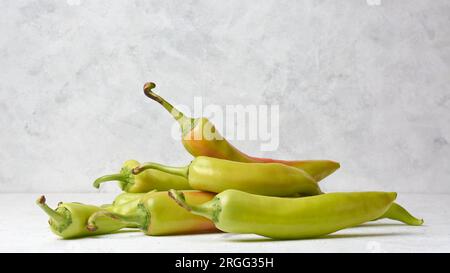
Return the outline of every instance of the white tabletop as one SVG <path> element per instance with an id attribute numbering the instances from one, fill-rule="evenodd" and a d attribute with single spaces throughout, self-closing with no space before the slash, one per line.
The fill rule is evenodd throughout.
<path id="1" fill-rule="evenodd" d="M 450 195 L 434 195 L 404 194 L 400 193 L 397 201 L 411 211 L 413 215 L 424 218 L 425 225 L 418 227 L 408 226 L 389 220 L 383 220 L 340 231 L 320 239 L 276 241 L 250 234 L 227 234 L 223 233 L 213 234 L 156 237 L 152 236 L 147 236 L 140 232 L 131 232 L 114 234 L 71 240 L 58 239 L 48 228 L 47 217 L 34 203 L 39 194 L 0 194 L 0 252 L 7 252 L 450 252 Z M 68 202 L 73 201 L 96 204 L 108 203 L 112 201 L 114 194 L 55 194 L 46 194 L 49 205 L 53 207 L 60 201 Z"/>

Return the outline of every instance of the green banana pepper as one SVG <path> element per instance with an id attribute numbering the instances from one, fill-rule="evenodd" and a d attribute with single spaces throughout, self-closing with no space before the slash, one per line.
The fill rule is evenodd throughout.
<path id="1" fill-rule="evenodd" d="M 101 183 L 109 181 L 118 181 L 119 187 L 124 191 L 130 193 L 145 193 L 155 189 L 158 190 L 164 190 L 175 189 L 186 190 L 190 189 L 188 182 L 185 178 L 156 170 L 148 170 L 137 175 L 132 174 L 132 169 L 140 165 L 139 161 L 133 160 L 127 160 L 122 167 L 120 173 L 107 175 L 97 178 L 92 185 L 96 188 L 99 188 Z"/>
<path id="2" fill-rule="evenodd" d="M 283 198 L 258 195 L 236 190 L 226 190 L 215 196 L 212 200 L 201 205 L 190 204 L 184 197 L 183 193 L 170 189 L 169 194 L 178 204 L 194 214 L 206 217 L 214 222 L 217 228 L 225 232 L 242 233 L 252 233 L 276 239 L 296 239 L 316 237 L 326 235 L 342 229 L 358 225 L 380 217 L 387 211 L 396 198 L 397 194 L 392 192 L 368 192 L 346 193 L 329 193 L 315 196 L 296 198 Z"/>
<path id="3" fill-rule="evenodd" d="M 135 175 L 145 170 L 154 169 L 159 170 L 174 175 L 178 175 L 188 179 L 189 186 L 193 189 L 214 192 L 218 193 L 228 189 L 236 189 L 251 193 L 272 196 L 315 195 L 322 193 L 318 185 L 310 175 L 300 169 L 279 163 L 244 163 L 209 157 L 200 156 L 196 158 L 186 167 L 170 167 L 155 163 L 146 163 L 131 170 Z"/>
<path id="4" fill-rule="evenodd" d="M 65 239 L 97 235 L 111 233 L 125 227 L 122 223 L 116 222 L 102 226 L 102 228 L 97 230 L 93 233 L 88 231 L 85 227 L 90 216 L 97 212 L 103 211 L 112 210 L 114 206 L 108 205 L 102 207 L 73 202 L 69 203 L 60 202 L 55 210 L 51 209 L 46 203 L 45 197 L 41 196 L 36 202 L 39 207 L 50 217 L 49 222 L 51 231 L 57 235 Z"/>
<path id="5" fill-rule="evenodd" d="M 141 198 L 132 200 L 122 205 L 128 207 L 123 210 L 117 209 L 113 211 L 99 211 L 91 215 L 88 221 L 87 229 L 93 232 L 104 229 L 110 225 L 121 226 L 125 228 L 133 227 L 141 229 L 145 234 L 154 236 L 161 235 L 186 234 L 212 232 L 217 231 L 214 225 L 209 219 L 189 213 L 174 202 L 170 198 L 167 191 L 158 192 L 154 191 L 143 195 Z M 213 193 L 197 191 L 185 191 L 184 193 L 189 202 L 199 205 L 211 200 L 214 196 Z"/>

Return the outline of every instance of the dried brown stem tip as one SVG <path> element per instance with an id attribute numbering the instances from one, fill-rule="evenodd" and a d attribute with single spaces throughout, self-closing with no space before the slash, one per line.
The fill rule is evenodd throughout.
<path id="1" fill-rule="evenodd" d="M 148 82 L 144 84 L 144 88 L 143 86 L 144 91 L 150 90 L 156 87 L 156 84 L 152 82 Z"/>
<path id="2" fill-rule="evenodd" d="M 39 204 L 45 204 L 46 200 L 45 196 L 43 195 L 39 197 L 36 202 Z"/>
<path id="3" fill-rule="evenodd" d="M 132 174 L 136 175 L 140 173 L 141 171 L 140 167 L 139 166 L 134 168 L 133 168 L 131 172 L 132 172 Z"/>

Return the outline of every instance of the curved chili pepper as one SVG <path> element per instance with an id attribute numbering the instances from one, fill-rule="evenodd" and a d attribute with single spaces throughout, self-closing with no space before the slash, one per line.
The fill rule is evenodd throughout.
<path id="1" fill-rule="evenodd" d="M 188 166 L 182 167 L 170 167 L 155 163 L 147 163 L 135 168 L 132 172 L 136 174 L 148 169 L 155 169 L 175 175 L 179 175 L 187 178 L 190 187 L 197 190 L 209 191 L 218 193 L 228 189 L 236 189 L 252 193 L 270 196 L 316 195 L 322 193 L 317 183 L 305 171 L 293 167 L 278 163 L 245 163 L 209 157 L 201 156 L 194 159 Z"/>
<path id="2" fill-rule="evenodd" d="M 49 222 L 51 231 L 57 235 L 65 239 L 104 234 L 113 232 L 122 228 L 128 227 L 125 224 L 116 222 L 107 225 L 103 225 L 101 229 L 96 230 L 94 234 L 86 230 L 86 225 L 90 216 L 95 213 L 101 211 L 105 211 L 113 207 L 110 205 L 101 207 L 72 202 L 73 203 L 59 203 L 57 208 L 54 210 L 47 205 L 45 197 L 41 196 L 36 202 L 39 207 L 50 217 Z"/>
<path id="3" fill-rule="evenodd" d="M 166 191 L 162 192 L 151 192 L 145 195 L 139 200 L 132 200 L 130 205 L 136 209 L 130 210 L 122 211 L 117 210 L 113 212 L 109 211 L 100 211 L 94 214 L 89 218 L 87 228 L 92 231 L 96 231 L 114 223 L 127 227 L 136 227 L 141 229 L 146 235 L 167 235 L 180 234 L 201 233 L 218 231 L 210 220 L 203 217 L 191 214 L 173 202 Z M 214 197 L 213 193 L 194 191 L 185 191 L 184 193 L 189 202 L 199 205 L 210 200 Z"/>
<path id="4" fill-rule="evenodd" d="M 149 170 L 136 175 L 132 174 L 132 169 L 140 165 L 139 161 L 133 160 L 127 160 L 123 165 L 120 173 L 107 175 L 101 177 L 96 179 L 93 184 L 94 188 L 99 188 L 101 183 L 109 181 L 117 181 L 122 190 L 129 193 L 145 193 L 153 189 L 162 190 L 176 189 L 185 190 L 190 189 L 189 185 L 186 179 L 182 177 L 173 175 L 156 170 Z"/>
<path id="5" fill-rule="evenodd" d="M 425 220 L 414 217 L 409 211 L 397 203 L 395 201 L 384 214 L 380 217 L 374 220 L 374 221 L 382 219 L 388 219 L 398 221 L 408 225 L 419 226 L 423 224 Z M 140 199 L 146 194 L 144 193 L 126 193 L 126 192 L 118 195 L 114 200 L 112 204 L 106 204 L 99 207 L 109 209 L 113 206 L 117 207 L 128 202 L 133 200 Z"/>
<path id="6" fill-rule="evenodd" d="M 236 148 L 224 138 L 220 134 L 209 120 L 205 118 L 194 118 L 188 117 L 178 110 L 159 95 L 155 94 L 152 90 L 156 86 L 153 82 L 149 82 L 144 85 L 144 91 L 145 95 L 163 106 L 180 125 L 182 133 L 182 144 L 189 153 L 195 157 L 202 156 L 206 156 L 242 162 L 253 163 L 280 163 L 298 168 L 304 170 L 313 177 L 315 181 L 319 181 L 336 171 L 341 166 L 338 162 L 327 160 L 316 160 L 294 161 L 281 160 L 253 157 L 246 154 Z"/>
<path id="7" fill-rule="evenodd" d="M 331 193 L 308 197 L 292 198 L 271 197 L 252 194 L 236 190 L 227 190 L 215 196 L 212 200 L 201 205 L 191 204 L 184 196 L 182 192 L 170 190 L 169 195 L 182 207 L 194 214 L 206 217 L 214 222 L 217 228 L 225 232 L 242 233 L 252 233 L 276 239 L 295 239 L 317 237 L 332 233 L 339 230 L 357 225 L 378 218 L 386 212 L 398 194 L 390 192 Z"/>

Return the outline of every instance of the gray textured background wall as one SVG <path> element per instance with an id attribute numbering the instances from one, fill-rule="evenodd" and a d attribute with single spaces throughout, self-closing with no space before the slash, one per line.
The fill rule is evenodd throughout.
<path id="1" fill-rule="evenodd" d="M 193 96 L 202 96 L 204 104 L 278 104 L 280 108 L 280 145 L 278 151 L 262 153 L 257 142 L 232 142 L 243 150 L 254 155 L 291 159 L 324 158 L 339 160 L 343 168 L 322 183 L 325 190 L 393 190 L 407 192 L 450 192 L 450 4 L 447 0 L 426 1 L 382 0 L 376 6 L 377 0 L 325 1 L 99 1 L 95 0 L 39 1 L 1 0 L 0 5 L 0 126 L 0 192 L 45 192 L 72 191 L 95 192 L 90 183 L 97 176 L 117 170 L 125 159 L 151 160 L 178 165 L 187 163 L 191 158 L 170 135 L 173 120 L 160 107 L 142 95 L 142 83 L 151 80 L 157 83 L 157 91 L 176 104 L 193 105 Z M 115 185 L 107 185 L 102 191 L 116 191 Z"/>

